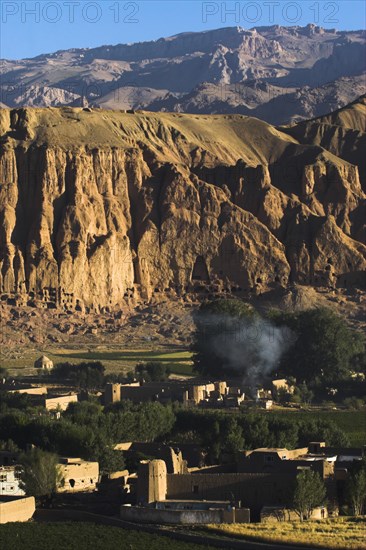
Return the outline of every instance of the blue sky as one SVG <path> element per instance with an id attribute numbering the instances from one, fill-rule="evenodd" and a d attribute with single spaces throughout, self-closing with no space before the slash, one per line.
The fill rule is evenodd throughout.
<path id="1" fill-rule="evenodd" d="M 365 0 L 299 0 L 295 1 L 283 0 L 263 0 L 234 2 L 209 2 L 194 0 L 187 1 L 161 0 L 130 1 L 108 0 L 40 0 L 36 1 L 0 0 L 1 18 L 0 57 L 11 59 L 30 57 L 63 49 L 152 40 L 186 31 L 201 31 L 220 27 L 240 25 L 245 28 L 275 24 L 284 25 L 303 25 L 314 23 L 327 28 L 336 28 L 342 30 L 354 30 L 365 28 Z"/>

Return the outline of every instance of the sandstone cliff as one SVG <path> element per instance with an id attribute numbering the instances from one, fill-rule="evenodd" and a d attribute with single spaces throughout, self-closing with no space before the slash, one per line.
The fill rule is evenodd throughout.
<path id="1" fill-rule="evenodd" d="M 188 292 L 218 293 L 226 289 L 244 296 L 287 285 L 292 282 L 317 286 L 363 286 L 366 267 L 366 248 L 362 232 L 365 197 L 360 184 L 358 166 L 348 162 L 318 144 L 300 143 L 300 138 L 255 119 L 242 116 L 201 116 L 63 108 L 31 109 L 0 109 L 0 292 L 4 302 L 81 310 L 113 309 L 161 295 L 182 295 Z"/>

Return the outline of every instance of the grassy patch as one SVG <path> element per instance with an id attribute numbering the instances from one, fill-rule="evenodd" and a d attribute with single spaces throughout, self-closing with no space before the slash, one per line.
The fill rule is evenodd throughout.
<path id="1" fill-rule="evenodd" d="M 118 360 L 122 360 L 134 363 L 142 361 L 179 362 L 190 360 L 192 355 L 190 351 L 186 351 L 164 352 L 160 350 L 145 350 L 117 350 L 116 351 L 100 350 L 77 352 L 68 352 L 67 357 L 72 359 L 85 360 L 96 360 L 101 361 L 105 360 L 109 361 Z M 64 358 L 66 354 L 58 354 L 54 353 L 54 356 L 59 356 Z"/>
<path id="2" fill-rule="evenodd" d="M 339 549 L 360 550 L 365 548 L 365 532 L 366 524 L 363 518 L 337 518 L 332 519 L 304 522 L 282 522 L 254 524 L 236 524 L 210 525 L 207 529 L 212 532 L 224 535 L 231 535 L 248 539 L 262 541 L 295 544 L 302 544 L 319 548 Z"/>
<path id="3" fill-rule="evenodd" d="M 69 360 L 76 362 L 88 360 L 103 362 L 107 368 L 107 372 L 112 372 L 121 367 L 128 370 L 134 368 L 137 363 L 142 362 L 155 361 L 163 363 L 170 368 L 172 374 L 183 375 L 193 375 L 191 358 L 193 353 L 186 351 L 177 351 L 167 352 L 160 350 L 148 350 L 144 349 L 138 350 L 127 350 L 94 350 L 78 352 L 68 352 L 66 356 L 64 353 L 58 355 L 54 353 L 54 357 L 56 357 L 58 362 Z"/>
<path id="4" fill-rule="evenodd" d="M 53 549 L 64 550 L 106 550 L 115 548 L 119 550 L 172 550 L 190 550 L 209 547 L 172 540 L 167 537 L 114 527 L 98 525 L 90 523 L 11 523 L 0 526 L 0 548 L 6 550 L 49 550 Z"/>

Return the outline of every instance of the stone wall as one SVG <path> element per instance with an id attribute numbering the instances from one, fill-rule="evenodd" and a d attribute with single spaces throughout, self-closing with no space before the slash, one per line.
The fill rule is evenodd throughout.
<path id="1" fill-rule="evenodd" d="M 73 395 L 59 396 L 45 399 L 44 404 L 46 409 L 49 410 L 53 410 L 60 409 L 63 411 L 65 411 L 70 403 L 79 401 L 78 400 L 78 396 L 75 394 L 71 394 Z"/>
<path id="2" fill-rule="evenodd" d="M 250 513 L 248 509 L 229 510 L 219 509 L 197 510 L 164 510 L 153 508 L 122 506 L 120 510 L 120 518 L 129 521 L 146 523 L 169 524 L 184 524 L 188 525 L 201 524 L 210 524 L 233 523 L 234 521 L 238 523 L 246 523 L 250 522 Z"/>
<path id="3" fill-rule="evenodd" d="M 31 496 L 32 497 L 27 497 L 12 499 L 5 501 L 0 501 L 0 525 L 8 522 L 21 522 L 28 521 L 33 515 L 35 511 L 35 498 Z"/>

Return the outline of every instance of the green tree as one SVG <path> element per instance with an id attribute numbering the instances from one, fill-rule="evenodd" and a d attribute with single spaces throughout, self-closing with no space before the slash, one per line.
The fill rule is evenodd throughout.
<path id="1" fill-rule="evenodd" d="M 57 364 L 51 372 L 51 377 L 64 381 L 66 378 L 79 387 L 85 389 L 95 389 L 103 386 L 104 382 L 104 376 L 105 368 L 101 362 L 97 361 L 92 361 L 90 362 L 84 362 L 79 364 L 63 363 Z"/>
<path id="2" fill-rule="evenodd" d="M 15 453 L 20 451 L 19 447 L 16 444 L 13 440 L 9 439 L 5 441 L 1 440 L 0 441 L 0 450 L 3 451 L 11 452 Z"/>
<path id="3" fill-rule="evenodd" d="M 300 386 L 295 387 L 294 395 L 298 395 L 300 399 L 301 402 L 307 405 L 311 403 L 314 398 L 314 392 L 308 388 L 307 384 L 304 382 L 300 384 L 298 385 Z"/>
<path id="4" fill-rule="evenodd" d="M 366 472 L 364 468 L 349 476 L 346 485 L 346 498 L 353 511 L 354 515 L 357 516 L 362 515 L 364 512 L 366 500 Z"/>
<path id="5" fill-rule="evenodd" d="M 226 423 L 224 431 L 224 438 L 223 445 L 224 449 L 230 453 L 234 454 L 243 449 L 244 445 L 244 440 L 242 428 L 238 424 L 235 418 L 230 418 L 228 422 Z"/>
<path id="6" fill-rule="evenodd" d="M 324 504 L 325 503 L 326 491 L 325 486 L 318 473 L 309 469 L 303 471 L 297 475 L 293 497 L 293 508 L 299 516 L 301 521 L 305 519 L 310 519 L 312 512 L 315 508 Z"/>
<path id="7" fill-rule="evenodd" d="M 237 374 L 233 365 L 226 355 L 222 353 L 222 348 L 225 343 L 225 348 L 230 349 L 230 343 L 235 341 L 236 345 L 240 344 L 243 359 L 245 358 L 248 364 L 255 362 L 256 354 L 256 348 L 255 339 L 246 338 L 247 328 L 254 325 L 256 317 L 254 310 L 247 304 L 239 300 L 231 299 L 219 299 L 203 303 L 193 316 L 195 327 L 194 339 L 192 345 L 194 368 L 199 374 L 204 375 L 222 376 L 223 372 L 227 374 Z"/>
<path id="8" fill-rule="evenodd" d="M 364 340 L 361 334 L 349 328 L 344 319 L 343 319 L 328 308 L 317 308 L 294 314 L 282 314 L 272 315 L 272 320 L 279 324 L 286 324 L 297 336 L 297 340 L 282 356 L 280 368 L 284 375 L 292 375 L 302 382 L 313 383 L 316 378 L 322 387 L 326 384 L 333 384 L 348 378 L 353 367 L 353 361 L 361 355 L 364 349 Z"/>
<path id="9" fill-rule="evenodd" d="M 22 489 L 30 496 L 50 498 L 56 491 L 56 487 L 63 483 L 62 477 L 57 467 L 58 462 L 58 458 L 56 454 L 50 453 L 37 448 L 34 448 L 20 456 L 19 460 L 21 467 L 19 472 L 20 478 L 20 484 Z"/>
<path id="10" fill-rule="evenodd" d="M 89 401 L 82 401 L 80 402 L 74 402 L 69 404 L 67 409 L 64 413 L 64 417 L 71 419 L 75 423 L 81 425 L 88 425 L 93 424 L 95 425 L 99 417 L 102 413 L 103 406 L 97 402 Z"/>
<path id="11" fill-rule="evenodd" d="M 125 469 L 125 463 L 122 451 L 117 451 L 112 448 L 107 446 L 104 449 L 99 461 L 99 465 L 101 474 L 108 474 L 113 472 L 120 471 Z"/>
<path id="12" fill-rule="evenodd" d="M 361 410 L 365 405 L 365 400 L 361 399 L 354 396 L 344 399 L 343 404 L 348 408 L 355 410 Z"/>
<path id="13" fill-rule="evenodd" d="M 136 365 L 136 374 L 138 380 L 152 381 L 164 381 L 168 379 L 170 374 L 170 370 L 167 366 L 160 362 L 149 362 L 145 363 L 140 363 Z"/>

